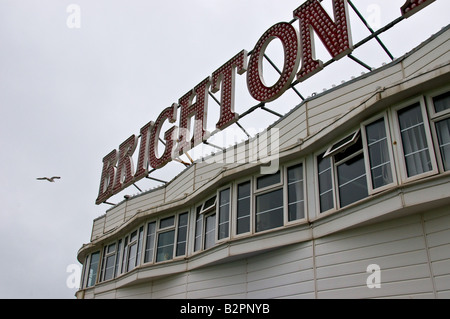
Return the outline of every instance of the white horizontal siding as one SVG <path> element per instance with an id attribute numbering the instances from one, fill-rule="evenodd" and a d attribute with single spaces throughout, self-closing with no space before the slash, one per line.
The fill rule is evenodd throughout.
<path id="1" fill-rule="evenodd" d="M 340 233 L 317 240 L 316 249 L 317 289 L 319 298 L 357 298 L 394 297 L 414 296 L 433 293 L 433 286 L 431 281 L 425 242 L 422 230 L 420 215 L 412 216 Z M 370 274 L 366 272 L 367 267 L 372 264 L 380 265 L 381 273 L 381 289 L 368 289 L 366 281 Z"/>
<path id="2" fill-rule="evenodd" d="M 404 298 L 448 298 L 450 291 L 450 212 L 446 207 L 426 212 L 340 232 L 321 238 L 270 250 L 255 256 L 195 269 L 139 284 L 115 290 L 114 285 L 98 287 L 95 297 L 104 298 L 174 298 L 203 299 L 209 298 L 258 299 L 281 298 Z M 366 284 L 369 274 L 366 267 L 375 263 L 381 267 L 381 288 L 369 289 Z M 86 298 L 95 296 L 87 293 Z"/>
<path id="3" fill-rule="evenodd" d="M 424 225 L 430 256 L 431 267 L 435 280 L 436 289 L 438 296 L 450 296 L 450 207 L 446 207 L 436 211 L 425 215 L 424 218 Z"/>

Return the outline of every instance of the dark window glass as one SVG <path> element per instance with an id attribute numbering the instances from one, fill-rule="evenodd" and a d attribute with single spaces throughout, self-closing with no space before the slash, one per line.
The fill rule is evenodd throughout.
<path id="1" fill-rule="evenodd" d="M 167 218 L 161 219 L 160 224 L 160 229 L 168 227 L 175 225 L 174 224 L 175 219 L 174 216 L 172 216 Z"/>
<path id="2" fill-rule="evenodd" d="M 170 260 L 173 258 L 174 242 L 174 236 L 175 232 L 176 231 L 173 230 L 165 232 L 159 234 L 158 237 L 158 242 L 157 253 L 156 262 L 167 261 L 165 260 Z"/>
<path id="3" fill-rule="evenodd" d="M 215 234 L 216 218 L 216 214 L 212 214 L 212 215 L 206 217 L 205 220 L 205 249 L 207 249 L 215 245 Z"/>
<path id="4" fill-rule="evenodd" d="M 194 251 L 197 251 L 201 249 L 202 245 L 202 238 L 203 218 L 203 214 L 201 214 L 201 206 L 198 206 L 196 212 L 196 226 L 194 247 Z"/>
<path id="5" fill-rule="evenodd" d="M 438 139 L 439 147 L 442 158 L 443 164 L 446 171 L 450 170 L 450 118 L 436 123 L 436 128 Z"/>
<path id="6" fill-rule="evenodd" d="M 318 157 L 319 188 L 320 208 L 321 213 L 329 210 L 334 208 L 333 191 L 332 174 L 331 165 L 331 161 L 330 157 L 323 158 L 323 154 Z"/>
<path id="7" fill-rule="evenodd" d="M 230 205 L 230 188 L 223 190 L 219 193 L 219 220 L 218 239 L 220 240 L 229 237 L 229 225 Z"/>
<path id="8" fill-rule="evenodd" d="M 269 175 L 264 175 L 258 178 L 257 179 L 257 188 L 260 189 L 276 184 L 280 183 L 280 179 L 281 175 L 279 170 L 277 173 Z"/>
<path id="9" fill-rule="evenodd" d="M 100 257 L 100 253 L 99 251 L 94 253 L 91 256 L 89 269 L 88 274 L 88 278 L 87 287 L 89 287 L 93 286 L 96 282 L 97 274 L 98 270 L 98 266 Z"/>
<path id="10" fill-rule="evenodd" d="M 105 263 L 105 267 L 104 280 L 108 280 L 113 278 L 115 265 L 116 254 L 115 253 L 116 245 L 115 243 L 108 246 L 106 252 L 104 261 Z"/>
<path id="11" fill-rule="evenodd" d="M 354 157 L 341 164 L 337 167 L 337 171 L 339 188 L 339 192 L 340 204 L 342 208 L 348 205 L 364 198 L 368 196 L 367 182 L 365 168 L 364 160 L 364 156 L 362 153 Z"/>
<path id="12" fill-rule="evenodd" d="M 288 168 L 287 172 L 288 176 L 288 215 L 289 221 L 292 221 L 304 218 L 304 201 L 303 178 L 303 166 L 304 165 L 300 164 L 293 167 Z"/>
<path id="13" fill-rule="evenodd" d="M 261 195 L 256 196 L 256 232 L 263 231 L 283 226 L 283 189 L 278 189 Z"/>
<path id="14" fill-rule="evenodd" d="M 188 213 L 184 213 L 179 215 L 178 228 L 177 241 L 176 256 L 182 256 L 186 254 L 186 244 L 188 224 Z"/>
<path id="15" fill-rule="evenodd" d="M 448 92 L 433 98 L 434 105 L 436 113 L 437 113 L 450 109 L 450 91 Z"/>
<path id="16" fill-rule="evenodd" d="M 152 222 L 148 224 L 147 229 L 147 235 L 145 253 L 144 257 L 144 261 L 145 263 L 154 261 L 153 260 L 154 244 L 155 240 L 156 222 Z"/>
<path id="17" fill-rule="evenodd" d="M 246 181 L 245 183 L 239 184 L 238 187 L 237 210 L 237 226 L 236 233 L 239 234 L 246 233 L 250 231 L 250 204 L 251 196 L 250 198 L 251 187 L 250 189 L 251 183 Z"/>

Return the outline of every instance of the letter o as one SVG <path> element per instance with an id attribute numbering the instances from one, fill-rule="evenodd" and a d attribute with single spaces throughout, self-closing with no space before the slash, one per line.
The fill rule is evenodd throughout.
<path id="1" fill-rule="evenodd" d="M 274 100 L 281 96 L 289 87 L 296 74 L 300 62 L 299 47 L 299 35 L 296 29 L 290 23 L 282 22 L 270 27 L 257 42 L 252 52 L 247 71 L 247 84 L 249 92 L 254 99 L 264 102 L 269 102 Z M 279 79 L 273 86 L 269 87 L 265 85 L 263 77 L 262 64 L 265 51 L 270 42 L 277 37 L 282 43 L 284 51 L 284 66 Z"/>

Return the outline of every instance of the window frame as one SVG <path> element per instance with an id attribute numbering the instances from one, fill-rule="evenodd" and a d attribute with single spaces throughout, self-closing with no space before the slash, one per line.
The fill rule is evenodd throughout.
<path id="1" fill-rule="evenodd" d="M 429 118 L 432 136 L 434 148 L 434 153 L 435 151 L 439 171 L 443 173 L 450 172 L 450 169 L 446 171 L 444 165 L 441 151 L 439 145 L 438 133 L 435 125 L 439 122 L 450 118 L 450 109 L 439 112 L 436 112 L 433 98 L 450 92 L 450 86 L 445 87 L 431 92 L 426 96 L 427 109 L 429 113 Z"/>
<path id="2" fill-rule="evenodd" d="M 317 210 L 316 208 L 317 216 L 319 217 L 334 213 L 338 210 L 337 196 L 335 176 L 334 171 L 334 160 L 332 156 L 326 156 L 326 149 L 321 149 L 320 151 L 314 154 L 314 168 L 316 185 L 315 190 L 316 193 L 315 198 L 316 204 Z M 331 188 L 333 203 L 333 207 L 327 210 L 321 211 L 320 196 L 320 181 L 319 160 L 320 156 L 323 159 L 328 158 L 330 162 L 330 166 L 331 184 L 332 188 Z"/>
<path id="3" fill-rule="evenodd" d="M 306 168 L 305 159 L 299 161 L 298 160 L 286 163 L 283 166 L 284 175 L 283 186 L 283 195 L 284 217 L 284 226 L 301 223 L 308 219 L 307 192 L 307 183 Z M 302 177 L 303 199 L 303 205 L 304 217 L 302 218 L 289 221 L 289 179 L 288 170 L 295 167 L 301 165 L 302 165 Z"/>
<path id="4" fill-rule="evenodd" d="M 232 237 L 237 238 L 248 236 L 253 234 L 253 227 L 254 221 L 253 221 L 254 199 L 253 201 L 254 196 L 253 177 L 247 177 L 242 179 L 237 180 L 233 183 L 232 192 Z M 239 186 L 248 183 L 249 183 L 249 192 L 250 192 L 249 196 L 244 198 L 249 198 L 249 230 L 246 232 L 238 234 L 238 206 Z"/>
<path id="5" fill-rule="evenodd" d="M 438 173 L 438 168 L 434 146 L 435 144 L 431 133 L 430 122 L 425 104 L 425 99 L 423 95 L 407 100 L 391 108 L 391 116 L 392 120 L 391 122 L 392 128 L 393 144 L 395 148 L 397 171 L 399 172 L 400 180 L 405 183 L 415 181 Z M 403 143 L 398 113 L 403 110 L 414 105 L 414 104 L 419 103 L 421 112 L 423 119 L 424 128 L 431 164 L 431 170 L 427 172 L 422 173 L 409 177 L 408 174 L 406 159 L 405 159 Z"/>
<path id="6" fill-rule="evenodd" d="M 363 144 L 364 158 L 366 169 L 367 180 L 369 196 L 375 194 L 382 192 L 398 184 L 397 174 L 396 167 L 396 161 L 394 157 L 393 145 L 392 138 L 392 131 L 391 133 L 388 111 L 378 114 L 367 120 L 361 123 L 361 135 Z M 376 122 L 381 119 L 384 119 L 384 123 L 386 135 L 386 141 L 388 150 L 391 169 L 392 178 L 392 182 L 383 186 L 374 189 L 373 186 L 372 169 L 370 161 L 369 146 L 369 142 L 367 136 L 366 127 Z"/>
<path id="7" fill-rule="evenodd" d="M 341 147 L 341 152 L 335 153 L 331 157 L 331 162 L 333 170 L 334 178 L 335 183 L 333 188 L 336 194 L 335 196 L 336 200 L 337 209 L 343 209 L 361 201 L 370 196 L 369 189 L 369 185 L 367 177 L 368 173 L 366 167 L 366 161 L 369 160 L 365 157 L 364 150 L 364 145 L 365 141 L 362 138 L 361 134 L 357 134 L 356 140 L 343 149 Z M 361 155 L 363 155 L 364 166 L 366 179 L 366 184 L 367 188 L 368 196 L 365 197 L 343 206 L 341 203 L 341 192 L 339 182 L 339 174 L 338 167 L 343 164 L 348 162 Z M 353 153 L 338 161 L 336 161 L 335 156 L 338 154 L 347 150 L 347 148 L 351 147 L 357 143 L 360 138 L 362 146 L 361 149 Z M 359 127 L 358 131 L 361 129 Z M 361 175 L 358 179 L 362 176 Z M 348 137 L 348 135 L 345 136 Z"/>
<path id="8" fill-rule="evenodd" d="M 215 244 L 219 244 L 223 242 L 228 241 L 231 237 L 232 211 L 233 203 L 233 191 L 232 186 L 233 185 L 229 184 L 222 187 L 217 190 L 216 205 L 216 215 Z M 228 206 L 229 204 L 228 213 L 228 236 L 225 237 L 221 239 L 219 239 L 220 231 L 219 233 L 220 219 L 220 198 L 221 192 L 222 192 L 228 189 L 229 191 L 229 199 Z"/>
<path id="9" fill-rule="evenodd" d="M 105 282 L 114 279 L 116 276 L 116 265 L 118 249 L 118 240 L 103 246 L 103 252 L 101 262 L 100 275 L 99 282 Z M 112 277 L 108 279 L 106 279 L 105 280 L 107 259 L 113 256 L 114 256 Z M 108 250 L 110 246 L 115 245 L 114 250 L 114 252 L 109 253 Z"/>
<path id="10" fill-rule="evenodd" d="M 252 199 L 253 204 L 251 212 L 252 225 L 251 234 L 259 234 L 269 232 L 280 228 L 285 226 L 286 202 L 285 198 L 286 196 L 284 184 L 284 166 L 280 166 L 277 172 L 271 175 L 278 173 L 280 174 L 280 182 L 275 183 L 271 185 L 263 187 L 258 190 L 258 179 L 267 175 L 268 174 L 262 174 L 260 173 L 253 176 L 252 181 L 253 191 L 251 201 Z M 257 197 L 263 195 L 276 191 L 280 190 L 281 189 L 282 193 L 283 225 L 276 227 L 263 230 L 257 232 Z"/>

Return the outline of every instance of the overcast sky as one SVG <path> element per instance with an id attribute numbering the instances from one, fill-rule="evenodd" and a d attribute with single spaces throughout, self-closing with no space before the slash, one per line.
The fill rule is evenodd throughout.
<path id="1" fill-rule="evenodd" d="M 0 172 L 0 257 L 0 298 L 73 298 L 76 290 L 66 283 L 74 273 L 67 271 L 71 264 L 79 265 L 76 256 L 81 245 L 89 242 L 93 220 L 112 206 L 94 204 L 98 193 L 103 157 L 151 120 L 155 120 L 163 109 L 169 106 L 243 49 L 251 51 L 261 35 L 275 23 L 292 20 L 292 12 L 305 1 L 301 0 L 178 0 L 160 1 L 136 0 L 130 1 L 108 0 L 69 1 L 59 0 L 0 0 L 0 146 L 2 157 Z M 396 58 L 401 56 L 447 25 L 449 21 L 450 0 L 436 0 L 433 4 L 380 37 Z M 344 58 L 304 83 L 296 86 L 305 98 L 315 92 L 319 93 L 366 71 L 348 58 Z M 376 30 L 398 17 L 405 0 L 352 0 Z M 374 68 L 391 61 L 374 40 L 352 53 Z M 245 76 L 238 76 L 236 110 L 240 114 L 257 103 L 246 95 Z M 255 113 L 242 120 L 247 128 L 262 129 L 277 118 L 267 114 Z M 368 32 L 352 11 L 351 24 L 354 44 L 366 36 Z M 278 100 L 269 106 L 283 114 L 300 102 L 299 98 L 287 95 L 291 100 Z M 182 171 L 182 164 L 174 163 L 154 175 L 168 181 L 174 176 L 167 172 Z M 132 186 L 110 200 L 116 204 L 125 195 L 139 192 Z M 217 105 L 210 104 L 209 128 L 216 123 Z M 38 176 L 62 176 L 56 183 L 35 180 Z M 277 61 L 277 44 L 268 46 Z M 138 184 L 144 191 L 158 184 Z M 329 7 L 331 0 L 325 0 L 324 5 Z M 322 59 L 327 62 L 330 57 L 325 54 Z"/>

